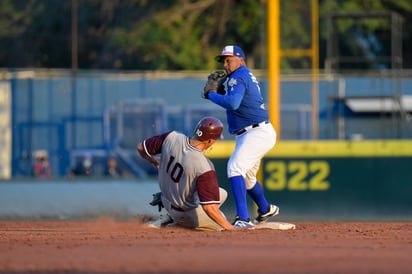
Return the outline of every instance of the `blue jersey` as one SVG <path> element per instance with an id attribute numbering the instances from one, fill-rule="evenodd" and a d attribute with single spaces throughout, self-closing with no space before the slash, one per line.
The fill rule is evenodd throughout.
<path id="1" fill-rule="evenodd" d="M 228 126 L 229 133 L 233 134 L 238 131 L 248 126 L 268 120 L 268 113 L 264 105 L 259 84 L 256 78 L 246 66 L 242 66 L 229 75 L 226 84 L 227 95 L 223 95 L 213 92 L 208 94 L 209 99 L 216 104 L 226 109 Z"/>

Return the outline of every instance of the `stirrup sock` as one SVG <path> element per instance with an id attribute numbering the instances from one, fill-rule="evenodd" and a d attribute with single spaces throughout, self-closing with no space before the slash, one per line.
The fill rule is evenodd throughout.
<path id="1" fill-rule="evenodd" d="M 238 176 L 230 177 L 229 179 L 236 206 L 237 214 L 240 218 L 247 220 L 249 217 L 247 205 L 246 192 L 246 183 L 244 177 L 240 175 Z"/>
<path id="2" fill-rule="evenodd" d="M 269 204 L 264 195 L 264 192 L 262 187 L 259 182 L 256 182 L 255 186 L 247 191 L 247 192 L 249 195 L 257 205 L 258 207 L 258 212 L 259 214 L 263 214 L 266 213 L 269 207 Z"/>

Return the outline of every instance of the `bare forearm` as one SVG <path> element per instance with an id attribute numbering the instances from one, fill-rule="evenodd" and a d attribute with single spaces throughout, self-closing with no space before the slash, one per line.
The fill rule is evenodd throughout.
<path id="1" fill-rule="evenodd" d="M 210 204 L 212 205 L 204 205 L 202 206 L 207 215 L 218 224 L 224 228 L 226 230 L 233 230 L 234 228 L 228 221 L 224 216 L 220 210 L 215 204 Z"/>

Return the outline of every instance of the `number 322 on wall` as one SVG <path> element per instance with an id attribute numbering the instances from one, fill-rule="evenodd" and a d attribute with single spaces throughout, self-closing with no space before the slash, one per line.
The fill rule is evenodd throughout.
<path id="1" fill-rule="evenodd" d="M 291 191 L 303 191 L 307 190 L 312 191 L 325 191 L 329 189 L 330 185 L 329 181 L 327 180 L 330 173 L 330 167 L 328 161 L 291 161 L 287 162 L 283 161 L 266 161 L 264 170 L 267 176 L 265 181 L 265 185 L 268 190 L 278 191 L 287 189 Z"/>

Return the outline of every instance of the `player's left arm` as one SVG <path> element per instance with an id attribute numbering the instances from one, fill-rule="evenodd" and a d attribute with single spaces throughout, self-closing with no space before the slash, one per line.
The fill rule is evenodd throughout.
<path id="1" fill-rule="evenodd" d="M 217 180 L 217 176 L 215 170 L 211 170 L 204 173 L 198 177 L 197 182 L 197 189 L 201 206 L 208 216 L 214 221 L 226 230 L 230 230 L 234 228 L 228 221 L 224 215 L 220 210 L 218 206 L 220 202 L 218 181 Z"/>

